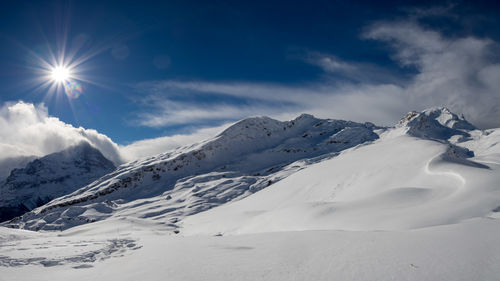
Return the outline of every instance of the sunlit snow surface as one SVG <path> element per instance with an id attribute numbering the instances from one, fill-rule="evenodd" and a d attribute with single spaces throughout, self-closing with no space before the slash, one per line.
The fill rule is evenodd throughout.
<path id="1" fill-rule="evenodd" d="M 266 175 L 239 174 L 224 178 L 220 169 L 180 179 L 168 193 L 115 203 L 97 200 L 48 210 L 56 219 L 101 216 L 96 222 L 83 224 L 60 231 L 36 232 L 0 227 L 0 280 L 222 280 L 498 280 L 500 259 L 500 130 L 476 131 L 463 120 L 443 109 L 434 109 L 419 113 L 410 113 L 394 128 L 374 128 L 381 138 L 341 150 L 339 154 L 314 160 L 298 160 Z M 241 186 L 252 186 L 254 177 L 282 175 L 280 179 L 260 188 L 258 192 L 240 193 L 235 199 L 223 200 L 227 194 Z M 23 219 L 23 223 L 48 219 L 38 210 Z M 92 190 L 91 186 L 55 202 L 64 202 Z M 205 192 L 223 201 L 205 200 L 213 197 L 193 196 Z M 190 213 L 190 205 L 207 210 Z"/>
<path id="2" fill-rule="evenodd" d="M 464 159 L 459 154 L 459 148 L 453 148 L 448 144 L 401 135 L 396 137 L 382 136 L 381 141 L 344 152 L 335 158 L 312 165 L 265 189 L 245 199 L 184 219 L 184 232 L 191 234 L 217 232 L 234 234 L 279 231 L 292 231 L 326 229 L 363 230 L 396 230 L 422 228 L 437 225 L 457 223 L 465 219 L 488 216 L 500 203 L 500 165 L 491 160 L 483 164 L 474 158 Z"/>
<path id="3" fill-rule="evenodd" d="M 81 226 L 61 233 L 26 233 L 15 230 L 0 228 L 2 242 L 0 246 L 0 280 L 154 280 L 366 280 L 497 280 L 500 275 L 500 243 L 498 237 L 500 222 L 495 219 L 475 219 L 457 224 L 406 231 L 345 231 L 337 230 L 280 232 L 227 236 L 175 236 L 160 228 L 131 221 L 104 221 Z"/>

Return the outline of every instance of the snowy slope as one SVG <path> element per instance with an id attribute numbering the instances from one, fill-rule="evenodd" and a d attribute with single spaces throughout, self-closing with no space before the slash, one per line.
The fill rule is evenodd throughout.
<path id="1" fill-rule="evenodd" d="M 48 202 L 53 199 L 72 192 L 83 186 L 84 186 L 115 169 L 115 166 L 96 149 L 86 142 L 82 142 L 81 144 L 71 147 L 60 152 L 54 153 L 30 162 L 23 169 L 14 169 L 6 180 L 1 183 L 0 190 L 0 221 L 7 220 L 31 210 Z"/>
<path id="2" fill-rule="evenodd" d="M 500 151 L 498 130 L 481 131 L 473 129 L 472 125 L 443 108 L 436 108 L 419 113 L 411 112 L 403 118 L 396 128 L 387 130 L 380 138 L 372 144 L 344 151 L 337 157 L 310 166 L 252 196 L 188 218 L 183 221 L 183 234 L 250 233 L 327 229 L 371 230 L 391 230 L 412 229 L 460 222 L 469 218 L 490 216 L 493 211 L 500 211 Z"/>
<path id="3" fill-rule="evenodd" d="M 154 157 L 126 164 L 95 182 L 73 193 L 57 199 L 27 214 L 13 222 L 10 226 L 31 229 L 62 229 L 112 216 L 131 216 L 154 219 L 161 223 L 167 223 L 176 228 L 176 222 L 185 216 L 200 212 L 236 199 L 247 196 L 268 186 L 311 163 L 334 156 L 336 152 L 377 139 L 378 135 L 373 131 L 379 129 L 371 123 L 363 124 L 339 120 L 323 120 L 304 114 L 291 121 L 282 122 L 265 117 L 249 118 L 236 123 L 214 138 L 204 142 L 185 147 Z"/>

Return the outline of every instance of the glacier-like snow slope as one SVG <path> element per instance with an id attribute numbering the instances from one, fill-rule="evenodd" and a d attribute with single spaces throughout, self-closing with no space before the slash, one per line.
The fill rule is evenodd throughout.
<path id="1" fill-rule="evenodd" d="M 109 173 L 115 169 L 114 164 L 103 156 L 98 150 L 86 142 L 82 142 L 81 144 L 71 147 L 60 152 L 54 153 L 30 162 L 23 168 L 12 170 L 9 176 L 0 184 L 0 221 L 8 220 L 13 218 L 42 205 L 53 199 L 72 192 L 88 184 L 102 176 Z"/>
<path id="2" fill-rule="evenodd" d="M 305 114 L 291 121 L 282 122 L 265 117 L 249 118 L 236 123 L 214 138 L 194 145 L 185 147 L 153 157 L 120 166 L 117 170 L 78 190 L 73 193 L 56 199 L 11 222 L 9 226 L 35 230 L 59 230 L 113 216 L 124 217 L 132 216 L 152 219 L 176 229 L 178 221 L 185 216 L 200 212 L 252 194 L 272 184 L 314 162 L 333 156 L 340 151 L 375 140 L 379 137 L 374 131 L 381 129 L 370 123 L 358 123 L 340 120 L 321 120 Z"/>
<path id="3" fill-rule="evenodd" d="M 396 128 L 386 130 L 377 141 L 369 145 L 357 147 L 343 151 L 339 156 L 310 166 L 251 196 L 187 218 L 183 222 L 183 234 L 230 234 L 329 229 L 360 230 L 391 230 L 412 229 L 460 222 L 473 217 L 486 217 L 500 210 L 500 147 L 496 144 L 500 141 L 498 130 L 480 131 L 474 129 L 467 121 L 442 108 L 435 108 L 420 113 L 412 112 L 405 116 Z"/>

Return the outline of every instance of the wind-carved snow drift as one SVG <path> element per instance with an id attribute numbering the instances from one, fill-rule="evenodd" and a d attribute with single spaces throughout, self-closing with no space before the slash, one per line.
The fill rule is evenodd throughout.
<path id="1" fill-rule="evenodd" d="M 81 144 L 71 147 L 60 152 L 54 153 L 30 162 L 23 169 L 14 169 L 7 178 L 0 184 L 0 221 L 8 220 L 13 218 L 42 205 L 53 199 L 72 192 L 88 184 L 115 169 L 114 164 L 103 156 L 99 151 L 86 142 L 82 142 Z"/>
<path id="2" fill-rule="evenodd" d="M 56 199 L 10 222 L 9 226 L 38 230 L 65 229 L 69 227 L 102 219 L 111 216 L 132 216 L 155 219 L 176 228 L 176 223 L 185 216 L 197 213 L 252 194 L 278 181 L 310 164 L 335 155 L 341 151 L 377 139 L 378 135 L 373 131 L 379 128 L 370 123 L 359 123 L 348 121 L 318 119 L 310 115 L 304 114 L 293 120 L 284 122 L 265 117 L 248 118 L 235 124 L 214 138 L 197 144 L 180 148 L 157 156 L 123 165 L 113 172 L 88 185 L 70 194 Z"/>

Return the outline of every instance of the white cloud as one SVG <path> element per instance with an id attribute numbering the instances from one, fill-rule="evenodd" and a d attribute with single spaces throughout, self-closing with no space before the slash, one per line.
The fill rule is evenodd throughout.
<path id="1" fill-rule="evenodd" d="M 387 22 L 379 22 L 369 26 L 363 34 L 363 38 L 387 43 L 393 58 L 404 68 L 412 68 L 416 73 L 408 79 L 403 79 L 378 66 L 365 63 L 343 61 L 335 56 L 318 53 L 309 53 L 304 60 L 323 69 L 324 74 L 321 80 L 314 83 L 295 85 L 284 85 L 268 83 L 225 82 L 217 83 L 202 81 L 158 81 L 139 84 L 139 88 L 153 96 L 157 101 L 166 100 L 166 104 L 172 102 L 168 97 L 173 93 L 188 95 L 194 93 L 199 93 L 224 95 L 249 100 L 249 104 L 243 106 L 236 104 L 219 104 L 203 106 L 183 103 L 161 109 L 156 112 L 139 115 L 139 124 L 160 127 L 171 123 L 185 124 L 206 118 L 211 119 L 240 118 L 258 114 L 281 118 L 290 118 L 302 112 L 307 112 L 323 117 L 367 121 L 385 125 L 392 125 L 406 112 L 413 110 L 421 110 L 434 106 L 446 106 L 458 113 L 462 113 L 473 123 L 482 128 L 500 127 L 500 79 L 500 68 L 497 43 L 487 38 L 464 37 L 460 38 L 449 38 L 434 30 L 426 29 L 417 23 L 418 15 L 407 21 Z M 436 9 L 425 16 L 433 16 L 440 9 Z"/>
<path id="2" fill-rule="evenodd" d="M 414 22 L 383 22 L 370 27 L 365 34 L 365 37 L 386 42 L 395 50 L 395 59 L 403 65 L 417 68 L 418 73 L 404 89 L 411 105 L 419 108 L 437 105 L 444 105 L 459 113 L 465 114 L 472 122 L 481 127 L 500 127 L 500 90 L 496 77 L 500 77 L 500 68 L 497 43 L 489 39 L 471 37 L 457 38 L 446 38 L 436 31 L 426 30 Z"/>
<path id="3" fill-rule="evenodd" d="M 75 145 L 83 141 L 87 141 L 93 145 L 101 151 L 105 157 L 118 164 L 122 162 L 117 145 L 108 137 L 92 129 L 76 128 L 61 121 L 57 118 L 49 116 L 47 109 L 43 104 L 36 105 L 19 101 L 16 103 L 6 103 L 0 109 L 0 160 L 11 158 L 19 158 L 25 156 L 42 156 L 65 149 L 70 146 Z"/>
<path id="4" fill-rule="evenodd" d="M 401 85 L 405 80 L 395 75 L 386 69 L 376 65 L 368 63 L 352 62 L 345 61 L 335 56 L 328 54 L 316 52 L 309 52 L 306 54 L 297 58 L 313 65 L 320 67 L 325 73 L 324 77 L 328 80 L 331 81 L 337 78 L 341 78 L 351 82 L 367 84 L 389 83 Z"/>
<path id="5" fill-rule="evenodd" d="M 284 97 L 287 97 L 294 101 L 301 98 L 311 92 L 311 88 L 315 88 L 315 85 L 303 85 L 296 87 L 292 87 L 275 83 L 262 83 L 240 82 L 226 82 L 222 83 L 205 81 L 183 81 L 168 80 L 164 81 L 156 81 L 139 83 L 137 87 L 139 91 L 147 92 L 152 95 L 147 97 L 145 103 L 158 102 L 165 96 L 169 96 L 173 94 L 180 95 L 188 95 L 194 92 L 209 93 L 214 93 L 242 98 L 248 98 L 266 101 L 284 101 Z"/>
<path id="6" fill-rule="evenodd" d="M 239 104 L 219 103 L 183 102 L 160 98 L 156 96 L 150 96 L 148 104 L 149 110 L 138 114 L 138 121 L 135 122 L 138 125 L 156 128 L 181 124 L 187 124 L 203 122 L 231 120 L 234 121 L 248 117 L 273 112 L 277 113 L 283 111 L 277 105 L 273 106 L 265 104 Z"/>
<path id="7" fill-rule="evenodd" d="M 136 122 L 140 125 L 152 127 L 160 127 L 176 124 L 189 124 L 209 120 L 235 120 L 258 115 L 264 115 L 281 120 L 290 120 L 303 113 L 309 113 L 321 118 L 345 119 L 362 122 L 369 121 L 384 125 L 391 125 L 412 108 L 408 107 L 401 87 L 394 84 L 383 84 L 321 83 L 292 87 L 275 84 L 245 83 L 223 83 L 164 81 L 155 83 L 155 93 L 147 99 L 154 99 L 154 110 L 148 108 L 147 112 L 140 114 Z M 175 91 L 179 89 L 196 92 L 214 93 L 254 100 L 244 104 L 230 104 L 224 103 L 206 104 L 190 102 L 174 102 L 168 99 L 162 99 L 158 91 Z"/>

